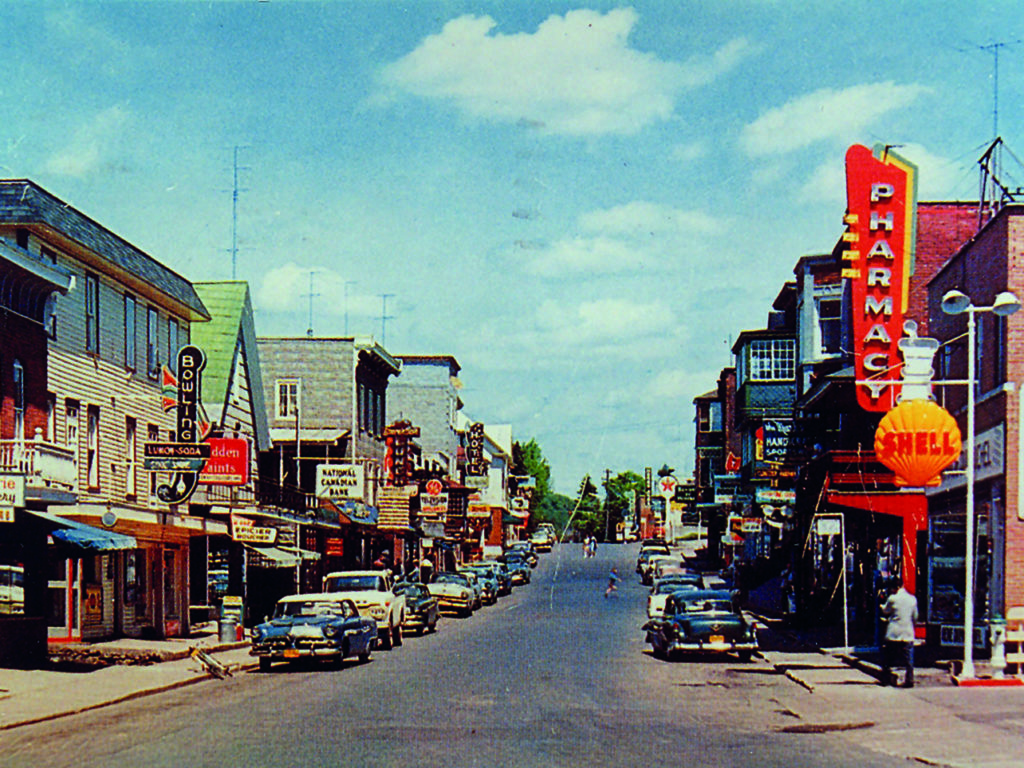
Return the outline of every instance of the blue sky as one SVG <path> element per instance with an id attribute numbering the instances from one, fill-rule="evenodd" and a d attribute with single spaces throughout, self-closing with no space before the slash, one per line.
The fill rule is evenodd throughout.
<path id="1" fill-rule="evenodd" d="M 477 420 L 513 424 L 516 439 L 536 437 L 552 464 L 557 489 L 571 494 L 582 475 L 671 464 L 684 476 L 692 469 L 692 398 L 712 388 L 739 331 L 763 326 L 769 306 L 801 255 L 830 251 L 843 226 L 843 152 L 852 143 L 894 143 L 920 167 L 920 199 L 975 199 L 978 183 L 975 162 L 993 136 L 993 44 L 1007 42 L 999 51 L 999 131 L 1013 151 L 1024 152 L 1020 134 L 1024 47 L 1014 2 L 891 3 L 742 0 L 615 3 L 510 2 L 99 2 L 0 2 L 0 39 L 5 63 L 0 175 L 32 179 L 192 280 L 230 279 L 232 151 L 241 146 L 237 276 L 252 285 L 261 335 L 304 335 L 309 323 L 310 271 L 314 277 L 313 328 L 322 336 L 349 333 L 382 336 L 382 294 L 388 294 L 385 345 L 394 353 L 454 355 L 463 366 L 465 412 Z"/>

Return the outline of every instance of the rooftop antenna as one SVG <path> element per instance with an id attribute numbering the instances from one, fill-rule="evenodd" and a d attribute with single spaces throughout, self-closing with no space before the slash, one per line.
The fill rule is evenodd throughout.
<path id="1" fill-rule="evenodd" d="M 389 316 L 386 311 L 388 298 L 392 297 L 396 294 L 384 293 L 381 294 L 382 302 L 381 327 L 381 342 L 382 346 L 386 346 L 386 326 L 387 320 L 395 318 L 393 316 Z"/>
<path id="2" fill-rule="evenodd" d="M 357 281 L 351 280 L 346 280 L 344 283 L 344 322 L 345 336 L 349 337 L 349 285 L 355 285 Z"/>
<path id="3" fill-rule="evenodd" d="M 242 191 L 249 191 L 240 189 L 239 184 L 239 170 L 249 170 L 248 168 L 239 166 L 238 161 L 239 150 L 247 147 L 249 145 L 235 145 L 233 148 L 233 176 L 232 199 L 232 243 L 230 251 L 231 255 L 231 280 L 237 279 L 237 270 L 238 238 L 237 234 L 238 226 L 238 207 L 239 193 Z"/>
<path id="4" fill-rule="evenodd" d="M 1002 49 L 1022 43 L 1024 40 L 1019 39 L 1015 40 L 1009 40 L 992 42 L 985 45 L 972 45 L 973 48 L 986 52 L 991 53 L 993 57 L 993 101 L 992 116 L 993 120 L 992 139 L 995 140 L 999 138 L 998 121 L 998 93 L 999 71 L 999 56 Z"/>
<path id="5" fill-rule="evenodd" d="M 307 337 L 311 337 L 314 335 L 313 328 L 313 299 L 321 295 L 313 292 L 313 281 L 315 270 L 310 270 L 308 274 L 309 278 L 309 291 L 307 295 L 309 302 L 309 307 L 308 328 L 306 333 Z"/>

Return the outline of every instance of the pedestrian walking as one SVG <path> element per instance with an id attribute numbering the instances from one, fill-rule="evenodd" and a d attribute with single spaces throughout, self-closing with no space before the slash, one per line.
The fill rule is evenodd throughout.
<path id="1" fill-rule="evenodd" d="M 907 590 L 898 577 L 893 577 L 889 584 L 890 593 L 881 609 L 882 618 L 887 622 L 882 650 L 882 685 L 896 685 L 897 678 L 893 671 L 894 664 L 904 666 L 905 672 L 903 687 L 912 688 L 914 684 L 914 655 L 915 625 L 918 618 L 917 599 Z"/>
<path id="2" fill-rule="evenodd" d="M 591 535 L 589 539 L 590 555 L 592 557 L 596 556 L 597 548 L 597 541 L 595 536 Z"/>
<path id="3" fill-rule="evenodd" d="M 617 569 L 613 567 L 610 572 L 608 585 L 604 595 L 606 599 L 613 593 L 617 592 L 617 583 L 619 579 Z"/>

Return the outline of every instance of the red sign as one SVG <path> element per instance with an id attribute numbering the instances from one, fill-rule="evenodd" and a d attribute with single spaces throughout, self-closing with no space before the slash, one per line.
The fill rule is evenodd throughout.
<path id="1" fill-rule="evenodd" d="M 210 450 L 210 456 L 199 476 L 199 482 L 214 485 L 244 485 L 248 482 L 250 461 L 249 446 L 249 441 L 243 438 L 209 438 L 207 442 Z"/>
<path id="2" fill-rule="evenodd" d="M 962 445 L 961 435 L 955 419 L 933 400 L 908 400 L 902 402 L 882 418 L 875 436 L 875 450 L 878 460 L 896 473 L 896 484 L 917 487 L 939 485 L 941 472 L 960 456 Z"/>
<path id="3" fill-rule="evenodd" d="M 850 280 L 852 301 L 852 328 L 858 403 L 864 410 L 886 412 L 895 405 L 901 379 L 901 359 L 897 345 L 903 334 L 903 318 L 909 303 L 909 280 L 912 272 L 916 232 L 916 167 L 889 150 L 877 146 L 874 154 L 866 146 L 854 145 L 847 150 L 846 159 L 848 208 L 844 220 L 846 224 L 843 278 Z"/>
<path id="4" fill-rule="evenodd" d="M 425 487 L 426 494 L 432 496 L 439 496 L 443 491 L 443 485 L 441 481 L 437 479 L 431 479 L 426 482 Z"/>
<path id="5" fill-rule="evenodd" d="M 325 539 L 325 556 L 341 557 L 344 556 L 344 539 L 335 537 L 329 537 Z"/>

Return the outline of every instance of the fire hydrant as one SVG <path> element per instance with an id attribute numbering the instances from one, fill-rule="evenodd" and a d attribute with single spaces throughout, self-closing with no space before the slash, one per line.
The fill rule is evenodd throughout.
<path id="1" fill-rule="evenodd" d="M 1003 679 L 1006 665 L 1005 647 L 1006 631 L 1006 620 L 997 616 L 990 621 L 990 635 L 991 651 L 990 664 L 992 671 L 993 678 L 998 679 Z"/>

